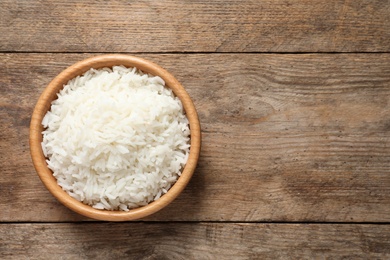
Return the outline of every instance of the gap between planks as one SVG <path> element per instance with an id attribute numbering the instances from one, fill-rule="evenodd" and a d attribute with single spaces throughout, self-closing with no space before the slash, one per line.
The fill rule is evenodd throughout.
<path id="1" fill-rule="evenodd" d="M 150 55 L 154 54 L 159 55 L 167 54 L 172 55 L 177 54 L 179 55 L 184 54 L 188 55 L 188 54 L 192 55 L 203 54 L 220 55 L 241 54 L 248 55 L 252 54 L 256 55 L 260 54 L 281 55 L 308 55 L 306 54 L 328 55 L 335 54 L 333 55 L 347 54 L 345 55 L 351 54 L 349 55 L 358 54 L 390 54 L 390 52 L 330 52 L 206 52 L 208 51 L 202 52 L 183 51 L 165 52 L 110 52 L 100 51 L 96 52 L 92 51 L 84 52 L 77 52 L 69 51 L 65 52 L 57 51 L 59 52 L 53 51 L 48 52 L 44 51 L 0 51 L 0 54 L 103 54 L 120 54 L 137 55 L 141 54 L 142 55 Z"/>
<path id="2" fill-rule="evenodd" d="M 0 226 L 3 225 L 12 225 L 35 224 L 39 225 L 58 224 L 120 224 L 152 224 L 150 225 L 157 224 L 213 224 L 241 224 L 276 225 L 324 225 L 322 226 L 331 225 L 352 225 L 356 226 L 361 225 L 374 225 L 383 226 L 390 225 L 390 222 L 311 222 L 288 222 L 274 221 L 270 222 L 264 221 L 146 221 L 140 220 L 136 221 L 114 222 L 97 221 L 91 220 L 87 220 L 85 221 L 57 221 L 59 222 L 51 221 L 53 222 L 48 221 L 42 222 L 34 221 L 8 222 L 4 221 L 0 222 Z"/>

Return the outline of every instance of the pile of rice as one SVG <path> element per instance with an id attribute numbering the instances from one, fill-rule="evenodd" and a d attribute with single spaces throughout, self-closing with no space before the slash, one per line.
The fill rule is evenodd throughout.
<path id="1" fill-rule="evenodd" d="M 60 92 L 42 121 L 44 127 L 42 148 L 47 159 L 47 163 L 58 183 L 70 196 L 97 209 L 129 211 L 129 209 L 145 205 L 163 195 L 176 181 L 189 156 L 189 123 L 182 106 L 181 102 L 165 84 L 162 78 L 145 74 L 134 68 L 126 68 L 122 66 L 115 66 L 112 68 L 92 69 L 68 82 Z"/>

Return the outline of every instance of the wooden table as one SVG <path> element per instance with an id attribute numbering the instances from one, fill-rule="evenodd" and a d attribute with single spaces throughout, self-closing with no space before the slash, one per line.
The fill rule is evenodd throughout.
<path id="1" fill-rule="evenodd" d="M 0 8 L 0 259 L 11 259 L 294 259 L 390 259 L 390 1 L 374 1 L 309 0 L 217 1 L 58 1 L 27 1 L 1 0 Z M 182 195 L 165 209 L 141 221 L 113 223 L 91 221 L 65 208 L 44 188 L 33 168 L 29 152 L 28 137 L 30 116 L 39 95 L 54 76 L 72 63 L 101 53 L 127 53 L 152 60 L 173 73 L 185 87 L 193 99 L 201 119 L 203 144 L 200 160 L 195 175 Z"/>

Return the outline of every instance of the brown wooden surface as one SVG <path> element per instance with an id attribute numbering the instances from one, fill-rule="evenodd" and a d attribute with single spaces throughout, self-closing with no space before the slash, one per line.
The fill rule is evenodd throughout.
<path id="1" fill-rule="evenodd" d="M 173 72 L 186 88 L 194 100 L 202 124 L 203 146 L 197 170 L 187 189 L 171 206 L 152 217 L 153 220 L 218 221 L 279 221 L 390 222 L 390 163 L 389 159 L 390 117 L 390 54 L 292 55 L 243 54 L 187 55 L 144 55 Z M 7 193 L 7 198 L 14 198 L 12 207 L 7 200 L 0 200 L 1 221 L 67 221 L 79 218 L 58 204 L 40 182 L 32 166 L 28 148 L 28 123 L 34 104 L 48 81 L 68 65 L 91 54 L 1 54 L 0 58 L 6 62 L 0 68 L 0 77 L 3 81 L 1 107 L 2 173 L 1 183 Z M 24 210 L 24 204 L 34 204 L 39 201 L 35 207 L 40 213 Z"/>
<path id="2" fill-rule="evenodd" d="M 390 1 L 281 1 L 142 1 L 4 1 L 0 6 L 0 259 L 40 259 L 45 258 L 80 259 L 93 258 L 200 259 L 390 259 Z M 198 111 L 202 128 L 202 149 L 199 164 L 191 181 L 183 193 L 167 208 L 137 223 L 94 223 L 65 208 L 44 188 L 33 168 L 29 153 L 28 136 L 31 113 L 39 95 L 55 75 L 75 62 L 102 52 L 117 53 L 125 52 L 154 61 L 172 73 L 184 86 L 192 98 Z"/>
<path id="3" fill-rule="evenodd" d="M 148 52 L 355 52 L 359 51 L 382 52 L 390 50 L 390 3 L 386 0 L 371 1 L 367 0 L 354 1 L 350 0 L 274 0 L 252 1 L 223 0 L 211 1 L 144 1 L 64 1 L 60 0 L 40 1 L 24 1 L 2 0 L 0 7 L 0 51 L 47 52 Z"/>
<path id="4" fill-rule="evenodd" d="M 388 259 L 390 255 L 390 229 L 388 225 L 360 225 L 274 224 L 210 223 L 141 223 L 109 224 L 93 223 L 83 224 L 22 224 L 0 225 L 0 246 L 6 242 L 7 246 L 2 251 L 2 259 L 18 259 L 22 257 L 26 259 L 51 259 L 55 257 L 64 259 L 195 259 L 306 259 Z M 217 258 L 215 252 L 219 252 Z"/>

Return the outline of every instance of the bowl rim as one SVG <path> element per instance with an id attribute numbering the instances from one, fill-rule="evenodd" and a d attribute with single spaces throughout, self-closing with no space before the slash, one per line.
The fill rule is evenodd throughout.
<path id="1" fill-rule="evenodd" d="M 98 220 L 111 221 L 125 221 L 143 218 L 152 214 L 162 209 L 174 200 L 183 190 L 191 179 L 197 164 L 199 157 L 201 145 L 201 135 L 200 124 L 197 112 L 193 103 L 190 97 L 184 88 L 176 78 L 166 70 L 154 63 L 145 59 L 125 54 L 106 54 L 96 56 L 82 60 L 70 66 L 61 72 L 49 83 L 40 96 L 33 111 L 31 119 L 29 136 L 30 152 L 34 167 L 39 177 L 50 193 L 60 201 L 66 207 L 84 216 Z M 180 176 L 174 185 L 162 196 L 158 199 L 144 206 L 126 211 L 113 211 L 96 209 L 73 198 L 64 191 L 58 184 L 50 169 L 47 167 L 46 158 L 43 153 L 41 145 L 43 127 L 41 123 L 44 116 L 51 106 L 51 102 L 57 98 L 57 94 L 69 80 L 88 71 L 91 68 L 99 69 L 100 68 L 116 66 L 117 65 L 123 65 L 127 67 L 135 67 L 146 73 L 159 76 L 165 81 L 167 87 L 171 88 L 176 96 L 180 99 L 189 121 L 190 129 L 190 142 L 191 146 L 188 160 Z"/>

